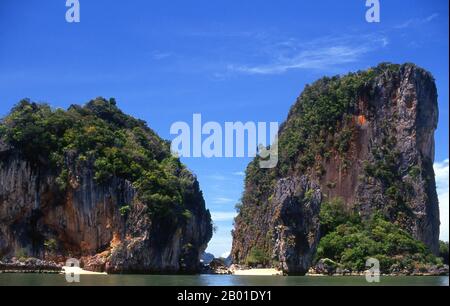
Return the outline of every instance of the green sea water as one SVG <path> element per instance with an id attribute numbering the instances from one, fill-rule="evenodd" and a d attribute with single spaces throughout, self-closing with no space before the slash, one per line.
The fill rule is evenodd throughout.
<path id="1" fill-rule="evenodd" d="M 368 283 L 364 277 L 310 277 L 312 276 L 298 277 L 264 276 L 239 276 L 217 275 L 174 276 L 154 275 L 82 275 L 79 283 L 68 283 L 64 275 L 38 274 L 0 274 L 0 286 L 108 286 L 449 286 L 449 277 L 381 277 L 380 283 Z"/>

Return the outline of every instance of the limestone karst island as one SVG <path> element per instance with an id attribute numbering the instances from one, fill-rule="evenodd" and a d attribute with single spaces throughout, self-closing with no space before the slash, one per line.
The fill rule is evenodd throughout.
<path id="1" fill-rule="evenodd" d="M 96 98 L 83 105 L 73 105 L 65 110 L 25 99 L 17 103 L 0 123 L 0 271 L 5 272 L 62 272 L 67 259 L 77 258 L 83 271 L 113 274 L 242 274 L 261 271 L 283 275 L 363 275 L 368 258 L 377 258 L 383 275 L 448 275 L 448 244 L 439 241 L 440 214 L 433 167 L 435 150 L 434 134 L 438 123 L 437 91 L 434 78 L 429 72 L 413 64 L 400 65 L 384 63 L 370 69 L 333 77 L 325 77 L 307 86 L 291 108 L 279 134 L 279 165 L 272 169 L 260 169 L 257 158 L 248 165 L 245 174 L 245 188 L 234 224 L 232 250 L 228 259 L 206 259 L 205 252 L 213 235 L 213 223 L 202 193 L 202 182 L 170 150 L 170 143 L 162 139 L 145 122 L 121 112 L 115 99 Z"/>

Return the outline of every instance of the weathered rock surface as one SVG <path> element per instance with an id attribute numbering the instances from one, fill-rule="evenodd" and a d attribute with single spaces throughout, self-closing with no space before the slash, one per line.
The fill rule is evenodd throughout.
<path id="1" fill-rule="evenodd" d="M 31 258 L 23 259 L 12 258 L 12 259 L 5 261 L 4 262 L 0 261 L 0 273 L 4 272 L 7 273 L 60 273 L 62 270 L 62 266 L 55 263 L 51 261 L 46 261 L 35 258 Z"/>
<path id="2" fill-rule="evenodd" d="M 20 149 L 7 145 L 0 140 L 0 258 L 10 258 L 14 256 L 31 256 L 43 259 L 58 258 L 58 262 L 71 257 L 80 259 L 85 269 L 96 271 L 106 271 L 112 273 L 147 273 L 154 272 L 177 273 L 192 273 L 200 270 L 200 257 L 206 248 L 212 234 L 211 217 L 207 209 L 196 178 L 186 171 L 180 174 L 186 185 L 183 196 L 183 209 L 189 212 L 189 217 L 182 220 L 151 217 L 146 206 L 140 200 L 135 189 L 129 181 L 115 176 L 106 185 L 97 183 L 92 162 L 87 161 L 80 165 L 70 153 L 65 156 L 65 164 L 70 172 L 67 188 L 63 191 L 59 190 L 54 168 L 33 164 L 21 154 Z M 125 204 L 129 204 L 129 210 L 125 214 L 121 209 Z"/>
<path id="3" fill-rule="evenodd" d="M 349 208 L 356 209 L 363 218 L 368 218 L 375 212 L 381 211 L 388 219 L 407 231 L 415 238 L 425 243 L 433 253 L 438 254 L 439 234 L 439 210 L 433 166 L 434 160 L 434 133 L 437 127 L 438 116 L 437 91 L 432 75 L 411 63 L 399 66 L 382 65 L 376 69 L 377 75 L 362 85 L 351 98 L 352 102 L 336 123 L 337 132 L 321 131 L 316 138 L 309 143 L 310 147 L 289 157 L 283 158 L 291 148 L 282 140 L 289 134 L 292 139 L 304 137 L 309 133 L 298 130 L 298 123 L 305 114 L 300 110 L 304 99 L 301 95 L 280 130 L 280 162 L 277 168 L 272 170 L 258 169 L 257 159 L 248 167 L 245 190 L 239 215 L 235 223 L 232 254 L 234 263 L 244 263 L 253 249 L 262 250 L 287 273 L 304 274 L 310 268 L 320 237 L 320 224 L 318 216 L 323 199 L 342 198 Z M 320 81 L 306 89 L 318 96 L 328 95 L 330 89 L 323 85 L 328 81 Z M 305 160 L 312 161 L 304 168 Z M 332 89 L 341 94 L 339 88 Z M 326 106 L 333 110 L 333 104 Z M 312 151 L 316 144 L 319 149 Z"/>
<path id="4" fill-rule="evenodd" d="M 270 227 L 274 229 L 274 233 L 272 238 L 274 243 L 272 257 L 277 259 L 280 262 L 282 271 L 288 271 L 292 274 L 303 274 L 307 272 L 314 255 L 320 236 L 320 225 L 318 219 L 322 197 L 319 186 L 313 182 L 309 182 L 307 176 L 303 176 L 299 178 L 294 178 L 280 179 L 277 184 L 271 203 L 272 207 L 272 218 Z M 310 196 L 305 196 L 308 191 Z"/>

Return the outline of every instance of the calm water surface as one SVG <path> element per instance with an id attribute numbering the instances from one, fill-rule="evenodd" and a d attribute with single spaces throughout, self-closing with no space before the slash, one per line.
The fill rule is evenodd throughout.
<path id="1" fill-rule="evenodd" d="M 128 275 L 82 275 L 80 283 L 74 285 L 89 286 L 338 286 L 342 285 L 359 286 L 375 286 L 366 282 L 364 277 L 288 277 L 274 276 L 234 276 L 212 275 L 180 276 Z M 73 286 L 74 284 L 67 283 L 64 275 L 21 274 L 0 274 L 0 286 L 16 286 L 20 285 L 33 286 Z M 381 277 L 381 283 L 374 285 L 376 286 L 449 286 L 449 277 Z"/>

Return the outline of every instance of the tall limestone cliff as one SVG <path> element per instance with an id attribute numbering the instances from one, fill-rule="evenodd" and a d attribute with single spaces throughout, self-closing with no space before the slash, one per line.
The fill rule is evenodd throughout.
<path id="1" fill-rule="evenodd" d="M 25 100 L 19 103 L 0 124 L 0 257 L 29 256 L 59 261 L 74 257 L 80 259 L 86 269 L 116 273 L 148 273 L 152 272 L 189 273 L 198 271 L 200 258 L 212 235 L 211 219 L 196 179 L 177 159 L 171 156 L 169 144 L 161 139 L 142 122 L 124 114 L 117 108 L 114 100 L 107 101 L 99 97 L 84 106 L 71 106 L 68 111 L 52 109 L 46 105 L 39 105 Z"/>
<path id="2" fill-rule="evenodd" d="M 259 169 L 257 158 L 249 165 L 246 175 L 245 190 L 234 229 L 232 255 L 234 262 L 243 263 L 257 254 L 266 265 L 278 265 L 288 273 L 303 274 L 308 271 L 316 254 L 319 242 L 323 236 L 320 216 L 323 203 L 338 199 L 344 203 L 343 209 L 354 211 L 364 222 L 368 222 L 375 214 L 381 214 L 386 220 L 422 242 L 434 253 L 438 252 L 440 221 L 433 166 L 434 160 L 434 135 L 438 119 L 437 91 L 433 77 L 427 72 L 412 64 L 397 65 L 381 64 L 376 68 L 339 77 L 324 78 L 307 87 L 292 108 L 286 121 L 282 126 L 279 137 L 279 164 L 274 170 Z"/>

